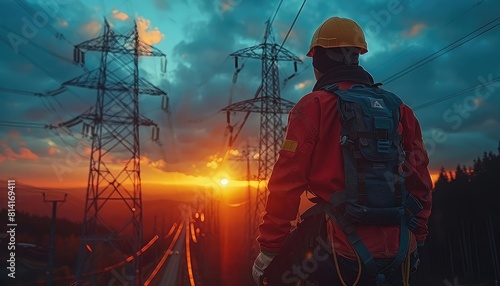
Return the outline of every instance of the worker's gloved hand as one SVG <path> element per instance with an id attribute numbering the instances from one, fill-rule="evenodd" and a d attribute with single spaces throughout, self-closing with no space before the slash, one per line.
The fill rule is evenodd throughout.
<path id="1" fill-rule="evenodd" d="M 265 254 L 261 252 L 256 259 L 252 268 L 252 275 L 257 286 L 261 286 L 264 285 L 264 272 L 272 261 L 274 257 L 275 256 L 270 256 Z"/>

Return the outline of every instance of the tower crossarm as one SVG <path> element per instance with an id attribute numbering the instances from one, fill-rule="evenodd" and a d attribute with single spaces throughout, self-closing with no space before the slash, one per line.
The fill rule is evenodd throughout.
<path id="1" fill-rule="evenodd" d="M 302 63 L 302 60 L 288 50 L 275 43 L 261 43 L 261 44 L 239 50 L 229 55 L 235 57 L 249 58 L 253 59 L 264 60 L 293 61 Z M 267 53 L 261 53 L 266 49 Z"/>
<path id="2" fill-rule="evenodd" d="M 55 125 L 48 125 L 47 128 L 49 129 L 64 128 L 62 127 L 70 128 L 79 124 L 82 123 L 92 124 L 98 121 L 96 115 L 89 113 L 85 113 L 68 120 Z M 129 125 L 134 124 L 134 119 L 130 117 L 122 116 L 109 116 L 103 115 L 107 123 L 111 125 Z M 138 121 L 138 125 L 143 126 L 153 126 L 158 127 L 158 124 L 152 120 L 142 115 L 141 115 Z"/>
<path id="3" fill-rule="evenodd" d="M 146 43 L 139 38 L 137 45 L 136 44 L 135 34 L 138 31 L 133 31 L 127 35 L 116 34 L 110 29 L 109 23 L 105 19 L 105 25 L 109 28 L 104 30 L 108 32 L 107 33 L 81 43 L 74 47 L 82 51 L 94 51 L 118 54 L 135 54 L 136 50 L 139 56 L 153 56 L 166 57 L 165 54 L 155 47 Z"/>
<path id="4" fill-rule="evenodd" d="M 261 103 L 270 99 L 263 97 L 256 97 L 258 98 L 241 101 L 230 105 L 226 107 L 221 109 L 221 112 L 228 112 L 226 111 L 235 112 L 249 112 L 265 114 L 267 112 L 262 110 Z M 275 106 L 274 104 L 274 108 L 267 113 L 280 114 L 288 114 L 293 107 L 296 104 L 286 99 L 280 98 Z"/>
<path id="5" fill-rule="evenodd" d="M 100 69 L 94 69 L 77 77 L 63 83 L 62 86 L 74 86 L 92 89 L 98 89 L 102 88 L 99 84 Z M 139 78 L 138 83 L 138 94 L 145 94 L 157 96 L 162 95 L 167 95 L 167 93 L 154 85 L 147 80 L 143 78 Z M 108 91 L 127 91 L 131 89 L 130 84 L 125 84 L 122 79 L 119 78 L 113 74 L 109 74 L 104 89 Z"/>

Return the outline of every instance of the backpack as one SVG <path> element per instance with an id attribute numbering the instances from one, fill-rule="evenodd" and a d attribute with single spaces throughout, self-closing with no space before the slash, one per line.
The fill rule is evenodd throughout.
<path id="1" fill-rule="evenodd" d="M 388 269 L 400 267 L 407 255 L 410 237 L 410 233 L 417 225 L 416 214 L 423 208 L 418 200 L 405 191 L 405 175 L 402 168 L 405 158 L 402 142 L 402 136 L 398 131 L 400 117 L 399 110 L 402 100 L 394 94 L 380 88 L 378 84 L 367 87 L 359 85 L 354 85 L 348 89 L 342 89 L 336 84 L 324 86 L 323 90 L 336 94 L 339 98 L 337 103 L 342 130 L 340 140 L 343 154 L 345 178 L 345 190 L 335 192 L 330 198 L 330 204 L 315 201 L 334 221 L 342 230 L 356 251 L 364 265 L 367 275 L 372 276 L 377 280 L 377 285 L 384 285 L 385 278 L 383 274 Z M 400 239 L 398 254 L 390 264 L 382 269 L 378 266 L 365 245 L 355 231 L 354 224 L 389 225 L 400 225 Z"/>

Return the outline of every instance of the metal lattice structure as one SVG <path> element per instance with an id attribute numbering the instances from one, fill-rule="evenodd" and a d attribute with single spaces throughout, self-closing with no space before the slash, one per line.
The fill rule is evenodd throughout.
<path id="1" fill-rule="evenodd" d="M 111 28 L 106 19 L 102 35 L 75 46 L 75 61 L 84 61 L 84 52 L 93 51 L 101 52 L 100 67 L 64 83 L 63 86 L 74 86 L 98 90 L 96 104 L 79 116 L 58 126 L 71 127 L 80 123 L 83 125 L 83 134 L 91 139 L 90 165 L 81 240 L 76 277 L 79 282 L 85 285 L 101 285 L 110 281 L 98 281 L 104 268 L 110 265 L 124 265 L 117 269 L 124 280 L 131 285 L 142 285 L 140 257 L 138 255 L 142 246 L 143 235 L 139 127 L 148 126 L 153 127 L 153 141 L 158 139 L 159 129 L 156 123 L 140 114 L 139 109 L 139 93 L 166 97 L 166 93 L 144 79 L 140 78 L 138 65 L 139 57 L 150 56 L 166 57 L 161 51 L 141 41 L 136 26 L 128 34 L 117 34 Z"/>
<path id="2" fill-rule="evenodd" d="M 281 147 L 284 135 L 284 125 L 282 119 L 282 114 L 288 114 L 295 104 L 292 102 L 282 98 L 280 94 L 280 84 L 278 62 L 285 61 L 302 62 L 301 59 L 294 55 L 289 51 L 276 43 L 274 38 L 271 23 L 268 19 L 263 43 L 234 52 L 229 55 L 235 59 L 237 69 L 237 62 L 238 58 L 244 58 L 257 59 L 262 61 L 262 67 L 261 71 L 262 79 L 262 83 L 253 99 L 246 100 L 232 104 L 222 109 L 222 111 L 231 112 L 243 112 L 260 113 L 260 124 L 258 170 L 257 179 L 260 182 L 254 207 L 249 222 L 250 228 L 253 232 L 251 237 L 255 239 L 261 213 L 264 210 L 267 198 L 267 187 L 265 183 L 269 178 Z"/>

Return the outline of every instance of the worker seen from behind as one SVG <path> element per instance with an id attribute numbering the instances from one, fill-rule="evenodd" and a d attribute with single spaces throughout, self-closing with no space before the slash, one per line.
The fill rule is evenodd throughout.
<path id="1" fill-rule="evenodd" d="M 418 250 L 423 246 L 428 234 L 427 224 L 432 205 L 431 180 L 427 167 L 429 162 L 423 141 L 420 126 L 413 112 L 399 97 L 376 84 L 370 74 L 359 65 L 359 56 L 368 52 L 364 34 L 360 26 L 352 20 L 333 16 L 319 26 L 313 36 L 307 56 L 311 57 L 316 81 L 313 91 L 301 98 L 289 115 L 286 137 L 268 184 L 269 194 L 258 239 L 261 251 L 254 264 L 252 274 L 257 285 L 378 285 L 409 285 L 410 274 L 416 270 L 419 263 Z M 297 218 L 300 197 L 304 192 L 315 205 L 300 216 L 298 226 L 291 231 L 291 222 Z"/>

